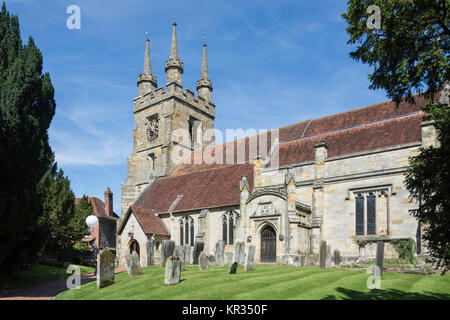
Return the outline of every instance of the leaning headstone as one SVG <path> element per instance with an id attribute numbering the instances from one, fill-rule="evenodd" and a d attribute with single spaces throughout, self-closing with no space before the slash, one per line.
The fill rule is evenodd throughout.
<path id="1" fill-rule="evenodd" d="M 245 271 L 248 271 L 253 269 L 254 260 L 255 252 L 255 246 L 251 245 L 250 244 L 247 248 L 247 250 L 245 260 Z"/>
<path id="2" fill-rule="evenodd" d="M 171 256 L 166 259 L 164 284 L 167 285 L 171 285 L 178 284 L 180 281 L 181 269 L 181 259 L 175 256 Z"/>
<path id="3" fill-rule="evenodd" d="M 207 270 L 208 268 L 209 263 L 208 256 L 203 252 L 202 252 L 199 257 L 198 261 L 199 267 L 202 270 Z"/>
<path id="4" fill-rule="evenodd" d="M 147 266 L 150 266 L 154 264 L 154 241 L 152 240 L 150 240 L 146 242 L 147 256 Z"/>
<path id="5" fill-rule="evenodd" d="M 110 285 L 114 283 L 114 262 L 115 258 L 111 251 L 107 249 L 103 249 L 105 250 L 101 250 L 97 257 L 97 288 L 99 289 Z"/>
<path id="6" fill-rule="evenodd" d="M 319 265 L 321 269 L 327 268 L 326 267 L 326 252 L 327 248 L 326 241 L 321 241 L 320 247 L 319 258 Z"/>
<path id="7" fill-rule="evenodd" d="M 161 266 L 164 267 L 167 259 L 168 257 L 173 256 L 174 251 L 175 247 L 175 242 L 170 240 L 164 240 L 162 241 L 161 256 Z"/>
<path id="8" fill-rule="evenodd" d="M 214 255 L 209 255 L 208 258 L 209 262 L 209 266 L 213 267 L 216 266 L 216 262 L 215 257 Z"/>
<path id="9" fill-rule="evenodd" d="M 375 277 L 381 277 L 383 272 L 383 268 L 384 252 L 384 242 L 382 241 L 378 241 L 377 244 L 376 259 L 375 264 L 376 266 L 374 274 Z"/>
<path id="10" fill-rule="evenodd" d="M 327 245 L 326 248 L 326 268 L 330 268 L 332 265 L 331 248 L 331 246 Z"/>
<path id="11" fill-rule="evenodd" d="M 129 269 L 127 268 L 129 271 L 129 275 L 131 276 L 135 276 L 141 274 L 141 269 L 140 260 L 139 256 L 136 251 L 133 251 L 131 255 L 131 258 L 130 263 L 131 261 L 130 267 Z"/>
<path id="12" fill-rule="evenodd" d="M 238 264 L 235 260 L 235 262 L 233 262 L 229 269 L 229 272 L 227 273 L 231 274 L 235 274 L 237 269 Z"/>
<path id="13" fill-rule="evenodd" d="M 215 251 L 215 258 L 216 264 L 220 266 L 224 265 L 225 262 L 224 255 L 225 244 L 223 240 L 219 240 L 216 244 Z"/>
<path id="14" fill-rule="evenodd" d="M 200 241 L 196 242 L 195 241 L 193 252 L 193 264 L 198 264 L 199 262 L 198 260 L 201 252 L 203 251 L 204 247 L 204 242 Z"/>
<path id="15" fill-rule="evenodd" d="M 231 252 L 226 252 L 225 254 L 226 260 L 226 264 L 227 266 L 231 266 L 234 261 L 233 262 L 233 258 L 234 254 Z"/>
<path id="16" fill-rule="evenodd" d="M 176 256 L 180 258 L 181 264 L 181 271 L 184 271 L 185 269 L 184 249 L 184 247 L 182 246 L 176 246 L 174 252 L 174 256 Z"/>
<path id="17" fill-rule="evenodd" d="M 340 266 L 341 262 L 340 251 L 337 249 L 335 249 L 334 252 L 334 256 L 333 258 L 335 266 Z"/>

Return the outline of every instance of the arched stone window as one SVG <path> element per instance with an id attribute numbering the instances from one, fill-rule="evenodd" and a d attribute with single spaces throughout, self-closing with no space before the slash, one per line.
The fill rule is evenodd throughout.
<path id="1" fill-rule="evenodd" d="M 194 221 L 192 217 L 188 216 L 180 218 L 180 245 L 181 245 L 187 244 L 193 246 L 194 244 L 194 231 L 195 233 L 194 226 Z"/>
<path id="2" fill-rule="evenodd" d="M 235 212 L 233 211 L 229 211 L 225 213 L 224 213 L 222 217 L 223 231 L 223 236 L 222 238 L 225 244 L 229 244 L 230 245 L 234 243 L 234 238 L 235 216 Z"/>

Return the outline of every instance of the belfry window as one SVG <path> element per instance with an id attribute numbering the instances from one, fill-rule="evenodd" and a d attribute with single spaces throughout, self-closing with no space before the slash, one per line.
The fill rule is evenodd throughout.
<path id="1" fill-rule="evenodd" d="M 149 166 L 151 170 L 155 170 L 155 163 L 156 157 L 154 153 L 150 153 L 148 156 Z"/>
<path id="2" fill-rule="evenodd" d="M 188 216 L 180 219 L 180 245 L 188 244 L 189 245 L 193 246 L 194 244 L 194 221 L 192 217 Z"/>
<path id="3" fill-rule="evenodd" d="M 229 244 L 229 245 L 233 244 L 234 240 L 233 238 L 234 232 L 234 219 L 235 221 L 234 213 L 233 211 L 229 211 L 222 216 L 223 232 L 223 236 L 222 238 L 225 244 Z"/>

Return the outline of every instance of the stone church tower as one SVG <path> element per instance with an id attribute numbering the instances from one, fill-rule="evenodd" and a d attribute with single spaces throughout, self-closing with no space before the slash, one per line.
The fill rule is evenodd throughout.
<path id="1" fill-rule="evenodd" d="M 206 44 L 203 44 L 203 53 L 200 80 L 197 81 L 197 96 L 189 89 L 183 90 L 182 84 L 183 64 L 179 56 L 176 29 L 176 23 L 174 23 L 171 43 L 169 60 L 165 62 L 165 70 L 167 77 L 166 87 L 158 87 L 156 76 L 152 74 L 150 56 L 149 39 L 146 40 L 146 46 L 143 73 L 138 76 L 138 94 L 134 101 L 133 151 L 128 158 L 127 177 L 122 186 L 122 215 L 139 196 L 143 190 L 159 177 L 172 175 L 180 163 L 179 159 L 190 155 L 190 151 L 196 148 L 201 148 L 215 141 L 213 136 L 209 141 L 203 141 L 203 132 L 208 129 L 214 129 L 215 107 L 211 99 L 211 93 L 213 89 L 208 73 L 206 50 Z"/>

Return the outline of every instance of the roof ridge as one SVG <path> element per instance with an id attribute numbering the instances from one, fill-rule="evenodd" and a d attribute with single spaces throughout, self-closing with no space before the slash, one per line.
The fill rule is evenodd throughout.
<path id="1" fill-rule="evenodd" d="M 403 118 L 405 118 L 424 113 L 423 111 L 417 111 L 407 114 L 405 114 L 389 118 L 383 119 L 378 120 L 367 123 L 360 124 L 338 129 L 320 133 L 309 136 L 302 137 L 294 140 L 280 142 L 280 145 L 306 139 L 315 137 L 328 134 L 344 131 L 356 128 L 366 127 L 367 126 L 374 124 L 386 122 Z"/>

